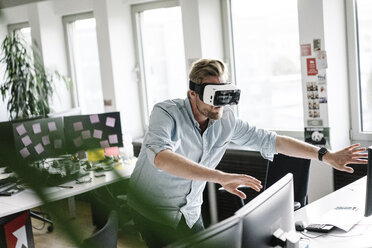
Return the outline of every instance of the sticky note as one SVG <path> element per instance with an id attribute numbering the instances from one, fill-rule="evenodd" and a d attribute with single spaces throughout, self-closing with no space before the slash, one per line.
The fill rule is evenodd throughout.
<path id="1" fill-rule="evenodd" d="M 83 142 L 80 136 L 74 139 L 73 140 L 75 147 L 79 147 L 82 146 Z"/>
<path id="2" fill-rule="evenodd" d="M 25 158 L 29 156 L 30 154 L 30 153 L 27 148 L 28 147 L 24 147 L 21 151 L 20 149 L 20 153 L 23 158 Z"/>
<path id="3" fill-rule="evenodd" d="M 84 130 L 86 131 L 82 131 L 81 134 L 83 139 L 87 139 L 91 138 L 91 135 L 90 130 Z"/>
<path id="4" fill-rule="evenodd" d="M 57 127 L 56 129 L 56 125 L 55 122 L 48 122 L 48 127 L 50 132 L 56 131 Z"/>
<path id="5" fill-rule="evenodd" d="M 73 123 L 73 125 L 74 131 L 79 131 L 83 130 L 83 126 L 82 122 L 77 122 Z"/>
<path id="6" fill-rule="evenodd" d="M 42 136 L 42 142 L 44 146 L 50 144 L 50 140 L 49 135 L 45 135 L 47 136 Z"/>
<path id="7" fill-rule="evenodd" d="M 37 124 L 33 124 L 32 126 L 34 134 L 37 134 L 41 132 L 41 128 L 40 123 L 35 123 Z"/>
<path id="8" fill-rule="evenodd" d="M 116 134 L 112 134 L 114 135 L 110 135 L 108 136 L 109 140 L 109 143 L 112 144 L 117 144 L 118 143 L 118 139 Z"/>
<path id="9" fill-rule="evenodd" d="M 118 156 L 119 154 L 119 148 L 117 147 L 108 147 L 104 149 L 105 151 L 105 155 L 108 156 Z"/>
<path id="10" fill-rule="evenodd" d="M 21 136 L 26 133 L 27 133 L 27 132 L 23 124 L 22 124 L 18 126 L 17 125 L 16 129 L 19 135 L 20 136 Z"/>
<path id="11" fill-rule="evenodd" d="M 99 122 L 99 118 L 98 115 L 91 115 L 89 116 L 90 120 L 90 121 L 92 124 L 97 123 Z"/>
<path id="12" fill-rule="evenodd" d="M 115 118 L 109 117 L 107 117 L 106 120 L 106 126 L 113 127 L 115 126 Z"/>
<path id="13" fill-rule="evenodd" d="M 44 149 L 41 143 L 37 144 L 34 148 L 37 153 L 40 154 L 44 151 Z"/>
<path id="14" fill-rule="evenodd" d="M 26 136 L 21 139 L 25 147 L 26 146 L 27 146 L 31 144 L 32 142 L 29 136 L 28 135 Z"/>
<path id="15" fill-rule="evenodd" d="M 104 149 L 98 148 L 100 149 L 95 149 L 89 150 L 87 151 L 87 155 L 88 161 L 96 161 L 103 160 L 105 157 L 104 153 Z"/>
<path id="16" fill-rule="evenodd" d="M 104 141 L 100 141 L 100 144 L 101 148 L 105 148 L 110 147 L 109 144 L 110 143 L 106 140 L 102 140 Z"/>
<path id="17" fill-rule="evenodd" d="M 55 140 L 54 141 L 54 148 L 58 148 L 56 149 L 61 148 L 62 148 L 62 140 L 61 139 L 57 139 Z"/>
<path id="18" fill-rule="evenodd" d="M 103 131 L 99 130 L 94 129 L 93 133 L 93 137 L 99 139 L 103 138 L 102 137 L 102 132 Z"/>

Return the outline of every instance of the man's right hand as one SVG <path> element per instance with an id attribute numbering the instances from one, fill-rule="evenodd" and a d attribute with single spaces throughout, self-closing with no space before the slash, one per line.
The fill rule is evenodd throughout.
<path id="1" fill-rule="evenodd" d="M 247 198 L 246 197 L 245 193 L 238 189 L 239 186 L 247 186 L 257 191 L 258 193 L 262 188 L 261 181 L 251 176 L 240 174 L 223 173 L 219 182 L 224 188 L 227 191 L 238 196 L 243 199 Z"/>

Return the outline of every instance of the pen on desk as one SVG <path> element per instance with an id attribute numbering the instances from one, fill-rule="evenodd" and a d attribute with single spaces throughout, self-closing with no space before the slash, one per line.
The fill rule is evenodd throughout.
<path id="1" fill-rule="evenodd" d="M 73 186 L 65 185 L 59 185 L 56 187 L 65 188 L 73 188 Z"/>

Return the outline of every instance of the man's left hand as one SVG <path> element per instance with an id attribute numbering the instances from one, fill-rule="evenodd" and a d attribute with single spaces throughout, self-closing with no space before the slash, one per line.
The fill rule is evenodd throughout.
<path id="1" fill-rule="evenodd" d="M 361 153 L 367 150 L 366 149 L 365 147 L 361 147 L 360 144 L 354 144 L 352 145 L 347 147 L 341 150 L 335 152 L 329 151 L 324 155 L 323 160 L 325 162 L 329 164 L 333 167 L 338 170 L 343 171 L 350 173 L 354 173 L 354 169 L 346 165 L 351 164 L 366 164 L 369 162 L 365 159 L 369 157 L 367 153 Z"/>

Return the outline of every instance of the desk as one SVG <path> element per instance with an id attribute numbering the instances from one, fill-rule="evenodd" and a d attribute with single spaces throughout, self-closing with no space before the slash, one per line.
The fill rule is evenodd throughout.
<path id="1" fill-rule="evenodd" d="M 93 172 L 90 172 L 89 176 L 93 179 L 90 183 L 78 184 L 74 181 L 62 185 L 70 186 L 74 186 L 71 188 L 49 187 L 45 189 L 45 194 L 49 201 L 55 201 L 67 198 L 93 190 L 106 185 L 111 184 L 120 180 L 129 178 L 133 171 L 135 165 L 135 161 L 129 163 L 125 163 L 116 167 L 113 171 L 109 171 L 105 172 L 106 176 L 102 177 L 94 177 Z M 31 190 L 33 189 L 27 189 L 14 195 L 10 196 L 6 196 L 0 197 L 0 218 L 6 216 L 26 210 L 46 204 L 37 196 L 37 194 Z"/>
<path id="2" fill-rule="evenodd" d="M 364 213 L 365 206 L 366 176 L 316 201 L 302 208 L 295 212 L 295 221 L 301 220 L 306 223 L 310 223 L 328 211 L 338 206 L 355 206 L 361 209 Z M 372 215 L 371 217 L 365 218 L 351 229 L 348 233 L 346 233 L 340 230 L 332 230 L 330 233 L 323 235 L 311 232 L 308 232 L 309 236 L 313 236 L 317 238 L 310 238 L 310 248 L 315 247 L 315 248 L 322 247 L 333 248 L 331 247 L 345 248 L 372 247 Z M 302 235 L 300 237 L 309 238 Z"/>

